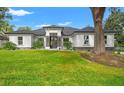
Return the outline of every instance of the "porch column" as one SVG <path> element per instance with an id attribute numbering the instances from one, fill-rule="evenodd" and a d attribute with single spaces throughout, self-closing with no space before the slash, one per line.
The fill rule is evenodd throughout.
<path id="1" fill-rule="evenodd" d="M 50 40 L 50 36 L 46 36 L 46 49 L 49 49 L 50 47 L 50 43 L 49 45 Z"/>
<path id="2" fill-rule="evenodd" d="M 59 35 L 57 42 L 58 40 L 57 45 L 57 47 L 61 49 L 62 45 L 62 40 L 60 39 L 62 39 Z"/>

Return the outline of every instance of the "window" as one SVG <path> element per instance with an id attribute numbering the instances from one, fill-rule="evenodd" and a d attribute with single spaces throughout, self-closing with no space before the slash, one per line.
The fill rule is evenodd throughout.
<path id="1" fill-rule="evenodd" d="M 107 35 L 105 35 L 104 38 L 105 40 L 105 44 L 107 44 Z"/>
<path id="2" fill-rule="evenodd" d="M 69 38 L 63 38 L 64 43 L 65 42 L 69 42 Z"/>
<path id="3" fill-rule="evenodd" d="M 39 41 L 43 42 L 44 40 L 44 38 L 38 38 L 38 42 Z"/>
<path id="4" fill-rule="evenodd" d="M 23 37 L 18 37 L 18 45 L 23 45 Z"/>
<path id="5" fill-rule="evenodd" d="M 89 45 L 89 36 L 88 35 L 84 35 L 84 45 Z"/>
<path id="6" fill-rule="evenodd" d="M 57 33 L 50 33 L 50 36 L 57 36 Z"/>

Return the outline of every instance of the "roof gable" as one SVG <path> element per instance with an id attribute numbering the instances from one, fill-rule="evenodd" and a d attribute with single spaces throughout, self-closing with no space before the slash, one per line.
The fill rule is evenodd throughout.
<path id="1" fill-rule="evenodd" d="M 85 27 L 82 29 L 80 30 L 85 31 L 94 31 L 94 28 L 89 26 Z"/>

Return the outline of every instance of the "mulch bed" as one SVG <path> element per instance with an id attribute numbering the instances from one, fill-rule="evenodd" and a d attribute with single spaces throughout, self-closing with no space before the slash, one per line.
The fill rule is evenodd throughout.
<path id="1" fill-rule="evenodd" d="M 116 55 L 112 55 L 111 53 L 101 54 L 103 55 L 98 55 L 91 53 L 80 53 L 81 57 L 85 58 L 93 62 L 94 62 L 105 65 L 116 67 L 120 67 L 124 68 L 124 57 Z"/>

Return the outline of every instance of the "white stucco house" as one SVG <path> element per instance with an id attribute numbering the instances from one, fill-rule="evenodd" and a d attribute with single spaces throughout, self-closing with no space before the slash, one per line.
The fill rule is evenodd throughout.
<path id="1" fill-rule="evenodd" d="M 43 28 L 31 31 L 17 31 L 6 33 L 7 37 L 8 35 L 9 41 L 10 41 L 16 44 L 18 48 L 32 48 L 33 42 L 39 38 L 43 39 L 44 45 L 44 49 L 64 49 L 63 43 L 65 39 L 66 40 L 67 40 L 71 42 L 72 43 L 72 47 L 75 49 L 85 49 L 89 50 L 93 48 L 94 48 L 95 40 L 95 35 L 94 28 L 92 27 L 86 27 L 82 29 L 75 28 L 71 27 L 62 27 L 54 25 L 50 25 L 52 26 L 43 27 Z M 114 37 L 115 31 L 104 31 L 105 39 L 105 46 L 106 48 L 111 50 L 114 49 Z"/>

